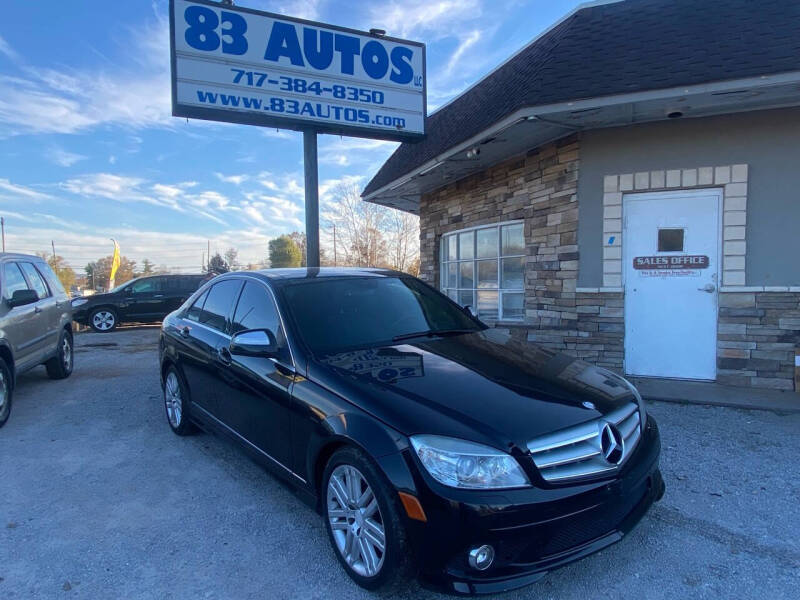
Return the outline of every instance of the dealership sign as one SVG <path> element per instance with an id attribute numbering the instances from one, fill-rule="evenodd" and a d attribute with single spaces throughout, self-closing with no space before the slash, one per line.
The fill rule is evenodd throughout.
<path id="1" fill-rule="evenodd" d="M 407 140 L 423 136 L 426 105 L 425 48 L 423 44 L 202 0 L 170 0 L 173 115 L 211 120 L 395 140 Z"/>

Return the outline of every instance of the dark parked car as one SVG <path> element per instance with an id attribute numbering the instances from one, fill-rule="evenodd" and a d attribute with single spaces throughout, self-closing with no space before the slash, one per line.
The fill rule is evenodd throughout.
<path id="1" fill-rule="evenodd" d="M 73 298 L 74 320 L 79 323 L 90 326 L 97 332 L 109 332 L 116 328 L 118 324 L 126 322 L 160 322 L 166 315 L 180 307 L 186 300 L 210 276 L 204 275 L 157 275 L 137 278 L 118 286 L 109 292 L 80 298 Z"/>
<path id="2" fill-rule="evenodd" d="M 183 307 L 165 319 L 160 343 L 161 371 L 168 425 L 179 435 L 189 434 L 197 425 L 229 436 L 257 460 L 294 485 L 323 515 L 334 551 L 349 576 L 362 587 L 376 588 L 410 569 L 419 573 L 425 583 L 463 594 L 494 592 L 530 584 L 548 571 L 618 542 L 665 492 L 659 469 L 660 434 L 635 388 L 620 376 L 569 357 L 533 346 L 500 329 L 490 329 L 439 292 L 413 277 L 382 270 L 320 269 L 278 270 L 224 275 L 203 286 Z"/>
<path id="3" fill-rule="evenodd" d="M 72 373 L 73 367 L 72 311 L 68 297 L 61 283 L 47 263 L 40 257 L 20 254 L 0 253 L 0 292 L 2 296 L 0 303 L 0 428 L 9 418 L 17 378 L 21 373 L 40 365 L 45 365 L 48 376 L 53 379 L 64 379 Z"/>

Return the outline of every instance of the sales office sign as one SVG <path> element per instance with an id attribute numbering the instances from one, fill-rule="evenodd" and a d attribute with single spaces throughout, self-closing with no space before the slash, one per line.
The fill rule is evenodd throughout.
<path id="1" fill-rule="evenodd" d="M 426 105 L 425 46 L 421 44 L 204 0 L 170 0 L 173 115 L 177 116 L 292 129 L 314 129 L 322 132 L 401 141 L 423 136 Z"/>

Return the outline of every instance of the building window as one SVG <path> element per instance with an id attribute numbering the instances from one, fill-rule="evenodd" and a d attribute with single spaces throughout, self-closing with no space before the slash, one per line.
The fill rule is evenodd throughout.
<path id="1" fill-rule="evenodd" d="M 525 250 L 523 222 L 514 222 L 459 231 L 442 236 L 441 243 L 441 264 L 440 279 L 442 291 L 459 304 L 476 308 L 479 316 L 489 320 L 524 320 L 524 260 Z"/>

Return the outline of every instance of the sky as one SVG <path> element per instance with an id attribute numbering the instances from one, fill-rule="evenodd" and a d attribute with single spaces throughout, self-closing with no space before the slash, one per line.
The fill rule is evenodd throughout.
<path id="1" fill-rule="evenodd" d="M 132 0 L 120 1 L 7 0 L 0 26 L 0 213 L 5 219 L 6 251 L 30 253 L 55 250 L 80 274 L 87 263 L 112 253 L 112 237 L 119 241 L 123 255 L 140 262 L 144 259 L 183 272 L 198 272 L 208 243 L 213 253 L 235 247 L 241 263 L 257 263 L 266 257 L 268 240 L 285 233 L 304 230 L 302 136 L 299 132 L 182 119 L 171 116 L 167 0 Z M 428 115 L 467 88 L 580 3 L 574 0 L 374 0 L 370 2 L 331 0 L 237 0 L 237 5 L 364 30 L 377 27 L 394 36 L 423 42 L 427 45 Z M 334 200 L 332 193 L 340 183 L 365 185 L 398 144 L 391 142 L 324 135 L 319 138 L 320 199 L 323 216 Z"/>

